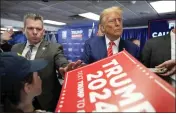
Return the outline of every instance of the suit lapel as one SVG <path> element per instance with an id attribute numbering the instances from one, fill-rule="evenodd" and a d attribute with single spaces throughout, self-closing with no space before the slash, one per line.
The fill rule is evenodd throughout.
<path id="1" fill-rule="evenodd" d="M 124 50 L 122 49 L 125 48 L 124 41 L 121 39 L 120 39 L 118 51 L 119 49 L 119 52 Z"/>
<path id="2" fill-rule="evenodd" d="M 169 33 L 168 35 L 164 36 L 165 38 L 164 37 L 165 49 L 167 49 L 162 51 L 165 51 L 165 54 L 163 55 L 165 60 L 171 59 L 171 38 Z"/>
<path id="3" fill-rule="evenodd" d="M 19 46 L 17 50 L 18 50 L 18 53 L 22 54 L 23 51 L 25 47 L 26 43 L 24 43 L 20 45 Z"/>
<path id="4" fill-rule="evenodd" d="M 99 45 L 100 54 L 100 58 L 108 57 L 107 56 L 107 48 L 105 38 L 105 36 L 102 37 L 98 39 L 100 39 L 100 42 L 97 43 L 100 43 L 96 45 Z"/>
<path id="5" fill-rule="evenodd" d="M 47 47 L 49 43 L 47 41 L 43 40 L 40 45 L 38 49 L 36 54 L 35 59 L 41 58 L 41 57 L 43 54 L 47 49 Z"/>

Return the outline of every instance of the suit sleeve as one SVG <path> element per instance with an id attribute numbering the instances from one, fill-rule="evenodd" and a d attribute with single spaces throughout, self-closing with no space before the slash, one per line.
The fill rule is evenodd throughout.
<path id="1" fill-rule="evenodd" d="M 3 52 L 7 52 L 11 51 L 12 45 L 11 45 L 7 42 L 3 44 L 0 44 L 0 49 L 4 50 L 3 51 Z"/>
<path id="2" fill-rule="evenodd" d="M 151 48 L 151 42 L 149 41 L 148 40 L 144 46 L 142 53 L 142 55 L 141 60 L 144 65 L 149 68 L 150 66 L 151 54 L 151 50 L 152 46 Z"/>
<path id="3" fill-rule="evenodd" d="M 135 55 L 136 59 L 140 61 L 140 48 L 138 47 L 136 47 L 136 54 Z"/>
<path id="4" fill-rule="evenodd" d="M 85 63 L 87 64 L 91 63 L 90 59 L 91 49 L 89 43 L 86 41 L 84 45 L 84 50 L 81 56 L 81 60 Z"/>
<path id="5" fill-rule="evenodd" d="M 12 46 L 11 51 L 12 52 L 18 52 L 15 50 L 17 50 L 20 44 L 16 44 Z"/>
<path id="6" fill-rule="evenodd" d="M 69 62 L 68 61 L 65 57 L 63 51 L 63 47 L 61 45 L 57 45 L 56 48 L 55 57 L 54 58 L 56 67 L 58 68 L 61 67 L 66 67 L 67 66 Z"/>

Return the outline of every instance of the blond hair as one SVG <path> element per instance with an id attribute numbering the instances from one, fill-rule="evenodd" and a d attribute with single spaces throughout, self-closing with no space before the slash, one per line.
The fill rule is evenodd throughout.
<path id="1" fill-rule="evenodd" d="M 99 21 L 101 25 L 103 21 L 104 23 L 105 18 L 104 20 L 105 15 L 109 14 L 111 12 L 116 12 L 121 15 L 123 12 L 122 8 L 115 6 L 108 8 L 103 10 L 101 14 L 100 13 L 100 17 Z"/>
<path id="2" fill-rule="evenodd" d="M 33 13 L 27 13 L 24 17 L 23 22 L 24 20 L 24 28 L 26 24 L 26 21 L 27 19 L 40 20 L 42 23 L 43 26 L 43 17 L 41 15 Z"/>

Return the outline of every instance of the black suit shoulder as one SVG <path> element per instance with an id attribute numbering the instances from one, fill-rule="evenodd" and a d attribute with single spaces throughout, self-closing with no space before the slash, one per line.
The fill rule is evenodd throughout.
<path id="1" fill-rule="evenodd" d="M 7 43 L 1 44 L 0 45 L 0 49 L 4 50 L 2 51 L 5 52 L 9 52 L 11 50 L 12 46 L 13 45 L 11 45 L 6 42 Z"/>
<path id="2" fill-rule="evenodd" d="M 147 67 L 152 68 L 160 64 L 169 59 L 171 54 L 170 51 L 171 45 L 170 36 L 168 35 L 164 35 L 166 36 L 162 36 L 150 39 L 146 42 L 142 51 L 142 63 Z"/>
<path id="3" fill-rule="evenodd" d="M 14 52 L 22 51 L 21 48 L 22 46 L 22 50 L 23 49 L 26 43 L 27 42 L 23 43 L 20 43 L 13 45 L 11 51 Z"/>
<path id="4" fill-rule="evenodd" d="M 19 44 L 15 44 L 11 47 L 14 48 L 15 48 L 21 45 L 24 45 L 26 43 L 17 43 Z"/>
<path id="5" fill-rule="evenodd" d="M 166 36 L 161 36 L 149 39 L 146 43 L 148 43 L 155 44 L 155 45 L 161 42 L 164 42 L 170 40 L 170 36 L 168 35 L 164 35 Z"/>

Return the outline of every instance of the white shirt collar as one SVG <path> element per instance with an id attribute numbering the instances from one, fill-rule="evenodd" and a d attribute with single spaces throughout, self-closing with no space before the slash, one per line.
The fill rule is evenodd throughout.
<path id="1" fill-rule="evenodd" d="M 37 49 L 38 49 L 38 48 L 40 45 L 42 41 L 40 41 L 40 42 L 34 45 Z M 27 39 L 27 43 L 26 45 L 28 48 L 30 44 L 28 40 Z"/>
<path id="2" fill-rule="evenodd" d="M 106 44 L 107 48 L 109 46 L 109 42 L 110 42 L 109 38 L 105 35 Z M 118 47 L 119 46 L 120 38 L 120 36 L 117 40 L 113 41 L 116 45 Z"/>

